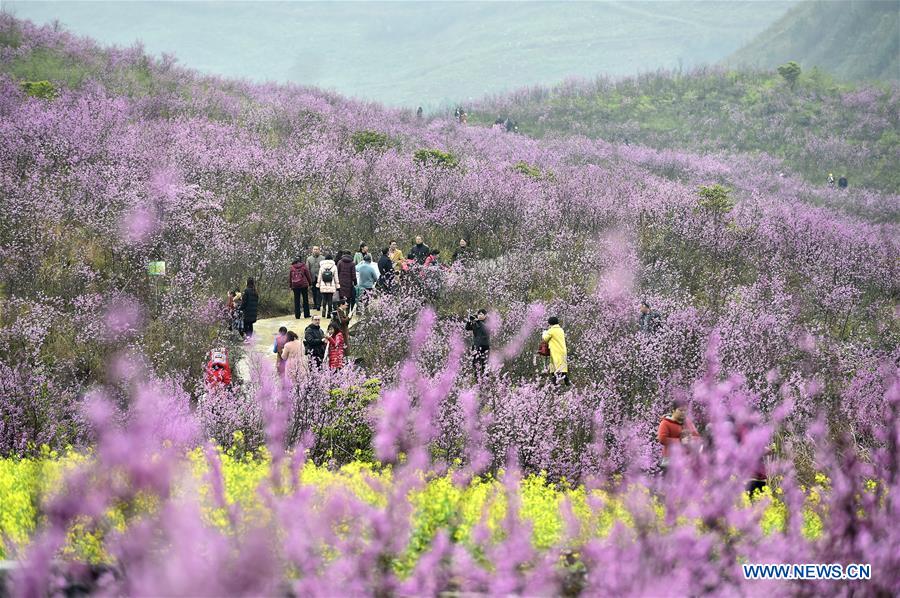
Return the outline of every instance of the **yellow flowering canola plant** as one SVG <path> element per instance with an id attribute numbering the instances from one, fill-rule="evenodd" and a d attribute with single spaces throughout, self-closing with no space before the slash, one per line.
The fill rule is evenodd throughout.
<path id="1" fill-rule="evenodd" d="M 471 535 L 476 526 L 484 523 L 494 541 L 502 539 L 508 501 L 501 472 L 497 478 L 490 476 L 478 477 L 466 485 L 455 484 L 450 473 L 440 476 L 423 474 L 424 485 L 407 496 L 412 511 L 411 532 L 406 551 L 395 560 L 394 567 L 400 576 L 410 572 L 439 530 L 445 530 L 453 541 L 469 547 L 477 558 L 479 550 Z M 561 541 L 565 526 L 564 508 L 579 522 L 573 549 L 592 537 L 604 537 L 617 522 L 630 528 L 633 524 L 630 514 L 620 499 L 599 490 L 551 484 L 543 474 L 524 477 L 516 486 L 520 518 L 531 526 L 533 546 L 543 550 Z M 221 465 L 226 505 L 239 514 L 233 526 L 226 509 L 215 506 L 208 478 L 209 464 L 203 449 L 197 448 L 186 454 L 186 470 L 176 489 L 176 496 L 198 495 L 207 524 L 235 534 L 271 522 L 271 515 L 258 490 L 271 481 L 272 461 L 265 449 L 255 452 L 216 449 Z M 91 459 L 91 455 L 68 450 L 61 454 L 44 449 L 37 457 L 0 459 L 0 558 L 17 558 L 41 522 L 41 502 L 63 487 L 62 479 L 66 472 Z M 334 492 L 345 492 L 377 509 L 387 506 L 393 483 L 392 468 L 357 460 L 335 470 L 307 461 L 298 473 L 298 480 L 290 480 L 287 462 L 275 492 L 291 492 L 300 487 L 311 488 L 322 497 Z M 80 520 L 71 528 L 63 556 L 97 563 L 108 559 L 103 547 L 106 533 L 124 530 L 130 521 L 153 512 L 156 507 L 154 498 L 140 497 L 129 504 L 121 504 L 107 511 L 103 521 Z M 821 535 L 824 515 L 818 511 L 822 493 L 829 491 L 825 477 L 807 490 L 808 507 L 804 515 L 804 533 L 809 539 Z M 766 533 L 774 533 L 784 529 L 786 513 L 777 493 L 766 490 L 760 499 L 766 504 L 760 523 Z M 664 514 L 660 508 L 658 514 L 661 530 Z M 745 495 L 744 506 L 751 507 Z"/>

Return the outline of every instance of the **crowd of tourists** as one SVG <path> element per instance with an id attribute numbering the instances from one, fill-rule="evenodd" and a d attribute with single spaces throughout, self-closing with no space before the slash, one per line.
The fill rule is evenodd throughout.
<path id="1" fill-rule="evenodd" d="M 375 292 L 391 293 L 408 273 L 444 267 L 439 250 L 430 248 L 418 235 L 409 251 L 404 253 L 395 239 L 381 249 L 377 260 L 366 242 L 361 243 L 355 253 L 344 251 L 331 252 L 314 245 L 306 258 L 296 257 L 290 264 L 287 283 L 292 292 L 295 319 L 310 319 L 301 335 L 283 325 L 274 340 L 272 350 L 277 358 L 277 370 L 282 380 L 293 380 L 315 368 L 341 369 L 345 364 L 349 350 L 351 317 L 365 310 Z M 537 357 L 543 361 L 540 368 L 551 386 L 570 386 L 568 351 L 565 332 L 559 318 L 551 315 L 540 335 Z M 668 467 L 671 448 L 676 444 L 685 447 L 701 446 L 698 432 L 679 403 L 660 421 L 657 440 L 662 446 L 662 469 Z M 487 310 L 483 308 L 469 314 L 464 328 L 472 334 L 471 368 L 476 381 L 482 381 L 489 373 L 491 342 Z M 245 336 L 253 335 L 253 324 L 257 321 L 259 297 L 254 279 L 249 277 L 242 293 L 236 289 L 228 293 L 227 308 L 233 329 Z M 642 334 L 656 334 L 664 324 L 664 316 L 652 308 L 648 300 L 642 300 L 638 306 L 637 327 Z M 465 239 L 460 239 L 452 257 L 454 263 L 472 259 L 471 249 Z M 751 479 L 749 490 L 757 490 L 766 484 L 765 470 L 761 462 Z M 323 329 L 323 320 L 329 322 Z"/>

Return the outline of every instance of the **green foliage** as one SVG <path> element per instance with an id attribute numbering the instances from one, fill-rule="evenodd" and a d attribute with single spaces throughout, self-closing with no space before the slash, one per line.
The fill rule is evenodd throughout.
<path id="1" fill-rule="evenodd" d="M 10 73 L 15 79 L 30 81 L 49 81 L 72 88 L 77 88 L 88 78 L 97 73 L 97 68 L 67 55 L 60 51 L 49 48 L 36 48 L 26 55 L 17 57 L 7 63 L 0 65 L 0 71 Z"/>
<path id="2" fill-rule="evenodd" d="M 513 169 L 519 173 L 535 180 L 542 180 L 555 181 L 555 174 L 551 171 L 542 171 L 537 167 L 531 165 L 523 161 L 519 161 L 514 165 Z"/>
<path id="3" fill-rule="evenodd" d="M 731 211 L 734 206 L 734 202 L 730 195 L 730 189 L 724 187 L 718 184 L 710 186 L 701 186 L 698 190 L 699 199 L 698 204 L 701 208 L 712 213 L 722 215 Z"/>
<path id="4" fill-rule="evenodd" d="M 23 81 L 19 83 L 25 93 L 30 96 L 47 100 L 52 100 L 59 94 L 53 84 L 46 80 L 41 81 Z"/>
<path id="5" fill-rule="evenodd" d="M 514 170 L 524 175 L 534 179 L 539 180 L 542 176 L 540 169 L 536 167 L 532 166 L 527 163 L 523 161 L 518 161 L 514 166 Z"/>
<path id="6" fill-rule="evenodd" d="M 0 47 L 18 48 L 21 44 L 22 40 L 22 36 L 20 31 L 14 22 L 10 20 L 7 27 L 0 29 Z"/>
<path id="7" fill-rule="evenodd" d="M 796 61 L 790 61 L 789 62 L 778 67 L 777 70 L 778 74 L 782 76 L 788 83 L 793 90 L 801 74 L 801 67 Z"/>
<path id="8" fill-rule="evenodd" d="M 424 166 L 433 165 L 448 168 L 453 168 L 459 165 L 459 158 L 451 153 L 442 151 L 437 149 L 420 149 L 415 151 L 413 158 L 418 163 Z"/>
<path id="9" fill-rule="evenodd" d="M 361 130 L 353 133 L 351 137 L 351 143 L 354 149 L 357 153 L 361 153 L 367 150 L 371 150 L 379 152 L 384 151 L 393 144 L 391 138 L 385 133 L 369 130 Z"/>
<path id="10" fill-rule="evenodd" d="M 869 127 L 854 126 L 853 112 L 845 106 L 845 97 L 863 89 L 837 83 L 821 70 L 811 69 L 802 74 L 794 91 L 773 71 L 702 71 L 686 76 L 674 76 L 662 73 L 650 74 L 615 82 L 601 79 L 576 90 L 561 87 L 538 92 L 502 107 L 519 123 L 521 133 L 537 138 L 561 135 L 581 135 L 621 143 L 626 141 L 661 149 L 689 150 L 698 153 L 735 152 L 752 154 L 761 151 L 783 160 L 785 169 L 794 171 L 819 185 L 823 178 L 823 152 L 811 149 L 813 141 L 840 138 L 840 147 L 831 149 L 833 162 L 855 164 L 850 178 L 854 187 L 869 187 L 896 193 L 900 186 L 895 152 L 878 138 L 896 128 L 887 123 Z M 886 116 L 894 113 L 895 96 L 890 86 L 878 86 L 867 93 L 865 112 Z M 478 108 L 472 119 L 487 120 L 498 112 L 498 107 L 489 102 Z M 677 169 L 663 169 L 659 174 L 668 178 L 683 179 Z M 769 126 L 776 114 L 780 126 Z M 875 122 L 891 123 L 878 117 Z"/>
<path id="11" fill-rule="evenodd" d="M 379 399 L 381 382 L 375 378 L 365 382 L 362 387 L 353 387 L 348 389 L 332 388 L 326 412 L 338 414 L 336 419 L 316 434 L 318 452 L 325 452 L 312 458 L 325 457 L 338 463 L 345 463 L 355 460 L 374 461 L 374 454 L 372 447 L 372 429 L 368 422 L 361 415 L 366 413 L 369 407 Z"/>

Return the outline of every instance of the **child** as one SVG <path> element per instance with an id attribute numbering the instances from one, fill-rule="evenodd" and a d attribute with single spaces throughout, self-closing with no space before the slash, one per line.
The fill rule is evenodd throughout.
<path id="1" fill-rule="evenodd" d="M 333 321 L 329 324 L 327 337 L 328 351 L 328 357 L 329 367 L 334 370 L 343 368 L 344 352 L 344 336 L 339 325 Z"/>

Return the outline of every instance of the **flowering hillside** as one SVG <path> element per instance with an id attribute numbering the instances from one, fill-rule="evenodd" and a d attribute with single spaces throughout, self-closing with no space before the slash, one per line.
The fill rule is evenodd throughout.
<path id="1" fill-rule="evenodd" d="M 3 15 L 0 22 L 0 337 L 0 539 L 3 556 L 23 561 L 9 583 L 24 596 L 72 585 L 115 593 L 178 594 L 434 594 L 444 591 L 538 594 L 760 593 L 897 593 L 900 452 L 898 196 L 860 188 L 838 189 L 802 181 L 772 158 L 663 149 L 577 137 L 542 140 L 352 101 L 307 88 L 257 85 L 205 77 L 132 49 L 113 49 Z M 412 269 L 391 292 L 378 292 L 351 332 L 351 354 L 361 362 L 334 372 L 318 370 L 279 385 L 256 353 L 250 379 L 223 389 L 201 383 L 203 360 L 210 347 L 226 345 L 235 359 L 248 350 L 221 315 L 226 291 L 256 277 L 262 314 L 288 313 L 290 262 L 313 245 L 346 249 L 398 240 L 405 250 L 418 234 L 446 257 L 464 237 L 473 255 L 446 268 Z M 871 581 L 750 583 L 740 563 L 871 563 Z M 547 317 L 558 317 L 565 329 L 571 387 L 554 386 L 539 376 L 536 352 Z M 663 468 L 656 430 L 676 400 L 689 412 L 703 450 L 674 446 Z M 473 377 L 464 341 L 465 317 L 485 307 L 492 348 L 486 376 Z M 750 501 L 743 491 L 748 476 L 765 460 L 770 488 Z M 641 299 L 656 311 L 653 327 L 637 326 Z M 340 465 L 358 473 L 321 490 Z M 148 262 L 165 260 L 166 276 L 148 277 Z M 846 118 L 880 118 L 875 108 Z"/>
<path id="2" fill-rule="evenodd" d="M 900 154 L 900 90 L 896 81 L 854 85 L 837 83 L 823 72 L 814 69 L 800 73 L 799 79 L 792 85 L 776 72 L 728 70 L 717 67 L 690 72 L 654 73 L 619 80 L 571 81 L 552 88 L 530 88 L 484 100 L 475 107 L 475 121 L 492 122 L 498 114 L 518 121 L 520 132 L 533 136 L 580 135 L 623 143 L 645 144 L 660 149 L 679 149 L 705 153 L 743 152 L 777 167 L 763 169 L 767 175 L 794 171 L 815 184 L 824 184 L 829 173 L 847 177 L 852 186 L 861 186 L 896 193 L 900 190 L 897 165 Z"/>

